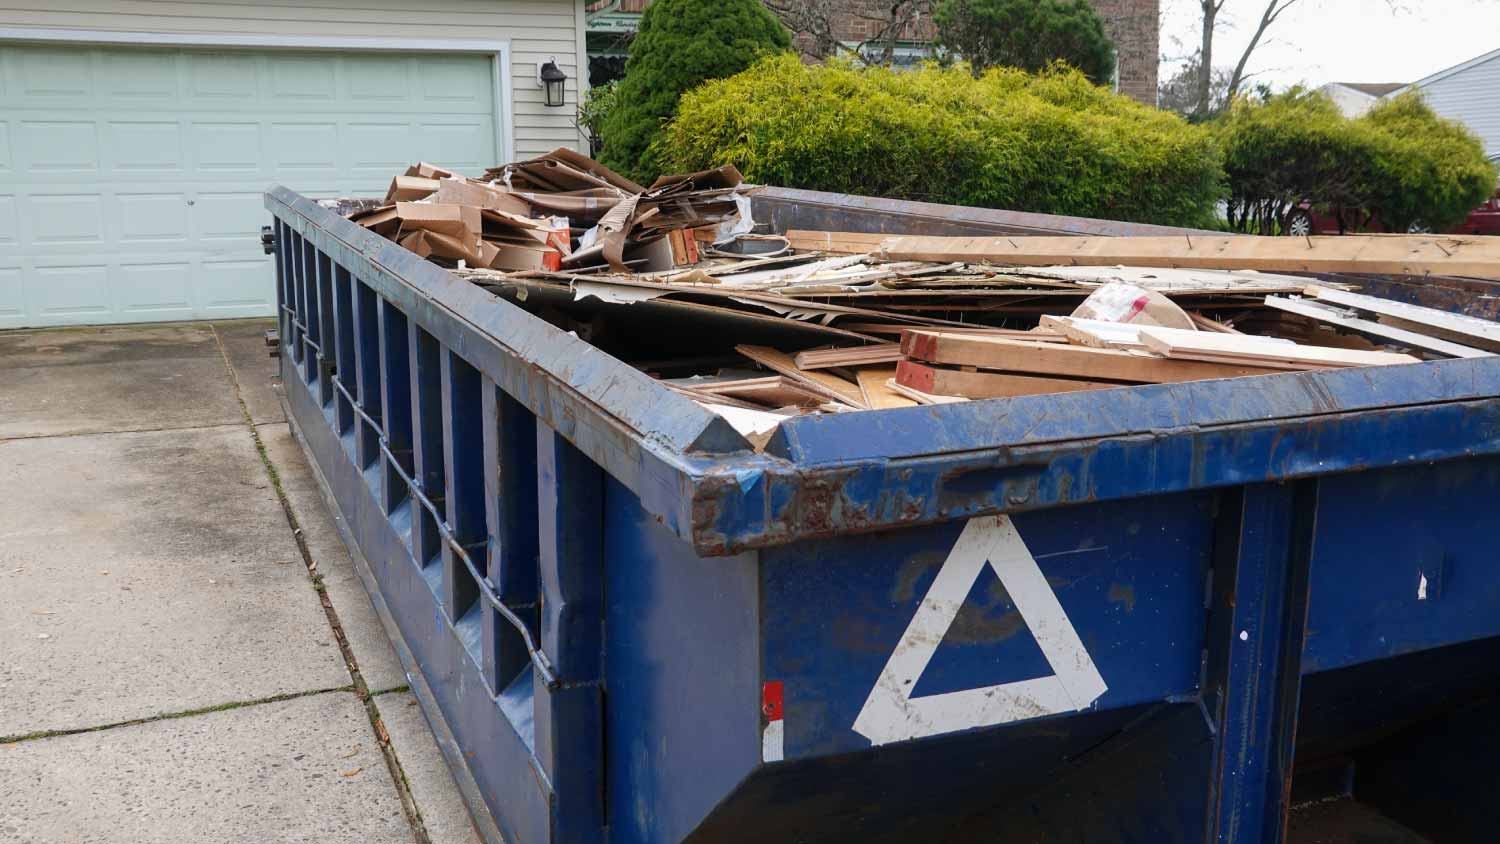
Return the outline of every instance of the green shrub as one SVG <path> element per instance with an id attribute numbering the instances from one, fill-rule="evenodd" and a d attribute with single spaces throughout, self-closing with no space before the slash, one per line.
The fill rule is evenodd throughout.
<path id="1" fill-rule="evenodd" d="M 1370 204 L 1388 230 L 1403 231 L 1415 224 L 1438 232 L 1457 224 L 1496 190 L 1496 167 L 1486 159 L 1483 143 L 1461 124 L 1438 117 L 1414 92 L 1383 102 L 1355 122 L 1376 138 L 1369 153 L 1366 191 Z"/>
<path id="2" fill-rule="evenodd" d="M 676 112 L 680 95 L 705 81 L 729 76 L 742 71 L 767 52 L 785 52 L 790 46 L 790 35 L 758 0 L 656 0 L 645 12 L 631 47 L 626 69 L 615 96 L 615 105 L 602 123 L 603 163 L 638 181 L 647 182 L 659 172 L 650 157 L 652 144 L 661 130 L 662 123 Z"/>
<path id="3" fill-rule="evenodd" d="M 740 75 L 708 83 L 684 96 L 678 114 L 660 138 L 655 153 L 665 169 L 684 172 L 732 162 L 752 181 L 791 187 L 947 203 L 1191 226 L 1210 221 L 1221 192 L 1220 156 L 1207 130 L 1093 85 L 1079 72 L 1057 66 L 1037 76 L 1013 69 L 992 69 L 975 80 L 964 67 L 895 71 L 836 63 L 807 67 L 792 56 L 767 58 Z"/>
<path id="4" fill-rule="evenodd" d="M 1060 60 L 1081 71 L 1094 82 L 1107 83 L 1114 74 L 1115 48 L 1104 30 L 1102 19 L 1091 4 L 1082 0 L 939 0 L 933 15 L 940 45 L 963 56 L 976 76 L 989 67 L 1002 66 L 1037 72 Z"/>
<path id="5" fill-rule="evenodd" d="M 1217 127 L 1225 157 L 1225 168 L 1231 191 L 1228 222 L 1237 230 L 1266 234 L 1276 233 L 1293 206 L 1305 200 L 1338 218 L 1345 229 L 1356 230 L 1377 219 L 1388 231 L 1404 231 L 1414 222 L 1440 231 L 1458 222 L 1494 190 L 1495 174 L 1478 140 L 1462 126 L 1440 118 L 1413 93 L 1382 103 L 1360 119 L 1346 119 L 1326 96 L 1296 88 L 1260 103 L 1237 101 Z"/>
<path id="6" fill-rule="evenodd" d="M 1229 225 L 1236 230 L 1274 235 L 1290 210 L 1302 200 L 1311 200 L 1334 214 L 1352 214 L 1368 204 L 1362 192 L 1366 182 L 1361 157 L 1368 144 L 1368 135 L 1343 117 L 1336 105 L 1325 95 L 1296 88 L 1258 104 L 1243 99 L 1235 102 L 1218 126 L 1231 195 L 1228 205 Z"/>
<path id="7" fill-rule="evenodd" d="M 603 146 L 602 127 L 618 100 L 619 79 L 606 84 L 590 87 L 578 109 L 577 125 L 588 134 L 591 148 L 591 155 L 597 158 Z"/>

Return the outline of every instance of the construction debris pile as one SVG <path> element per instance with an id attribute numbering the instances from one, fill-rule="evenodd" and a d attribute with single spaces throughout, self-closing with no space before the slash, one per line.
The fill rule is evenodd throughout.
<path id="1" fill-rule="evenodd" d="M 1485 266 L 1491 246 L 1448 237 L 1381 238 L 1373 247 L 1352 236 L 1331 247 L 1318 239 L 1232 238 L 912 237 L 844 232 L 756 233 L 747 188 L 733 167 L 662 179 L 643 188 L 574 151 L 559 150 L 541 158 L 490 169 L 482 179 L 469 179 L 425 163 L 394 179 L 382 205 L 353 212 L 351 219 L 630 363 L 721 415 L 759 446 L 787 416 L 895 407 L 1482 355 L 1500 352 L 1500 324 L 1358 294 L 1345 284 L 1285 272 L 1457 273 Z"/>

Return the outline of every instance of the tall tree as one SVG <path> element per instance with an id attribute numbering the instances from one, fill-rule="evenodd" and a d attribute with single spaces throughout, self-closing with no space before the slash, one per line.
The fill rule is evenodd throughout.
<path id="1" fill-rule="evenodd" d="M 656 173 L 650 150 L 664 122 L 675 114 L 682 94 L 706 81 L 737 74 L 765 54 L 789 50 L 790 34 L 759 0 L 655 0 L 643 14 L 638 34 L 632 42 L 625 76 L 620 82 L 614 106 L 602 121 L 603 163 L 638 181 L 649 181 Z"/>
<path id="2" fill-rule="evenodd" d="M 1250 40 L 1229 75 L 1224 96 L 1215 100 L 1214 38 L 1220 15 L 1227 0 L 1199 0 L 1202 17 L 1201 40 L 1198 53 L 1197 101 L 1193 116 L 1198 119 L 1209 118 L 1238 95 L 1247 78 L 1247 68 L 1252 55 L 1260 45 L 1266 33 L 1285 12 L 1302 0 L 1267 0 L 1258 19 Z"/>
<path id="3" fill-rule="evenodd" d="M 1035 72 L 1060 59 L 1081 71 L 1095 83 L 1107 82 L 1114 72 L 1115 48 L 1105 32 L 1101 18 L 1087 0 L 940 0 L 934 14 L 940 44 L 967 59 L 976 78 L 989 66 L 1009 66 Z"/>
<path id="4" fill-rule="evenodd" d="M 895 60 L 895 49 L 901 41 L 923 41 L 931 36 L 924 26 L 930 22 L 936 0 L 763 0 L 766 6 L 797 38 L 797 45 L 808 58 L 823 59 L 836 55 L 850 55 L 866 63 L 888 65 Z M 849 36 L 857 31 L 864 37 L 856 41 Z"/>

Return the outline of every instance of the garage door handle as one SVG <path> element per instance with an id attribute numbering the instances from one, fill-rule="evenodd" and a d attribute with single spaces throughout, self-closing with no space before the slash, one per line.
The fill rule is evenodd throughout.
<path id="1" fill-rule="evenodd" d="M 276 240 L 271 226 L 262 226 L 260 236 L 261 243 L 265 254 L 270 255 L 274 254 L 276 250 Z"/>

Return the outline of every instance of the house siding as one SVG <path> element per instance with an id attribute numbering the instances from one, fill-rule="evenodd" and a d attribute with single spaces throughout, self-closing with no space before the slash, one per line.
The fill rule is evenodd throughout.
<path id="1" fill-rule="evenodd" d="M 510 41 L 511 47 L 512 112 L 508 121 L 517 157 L 531 157 L 562 146 L 584 149 L 574 119 L 578 98 L 584 21 L 581 0 L 434 0 L 415 5 L 405 0 L 321 0 L 315 7 L 291 0 L 260 0 L 256 2 L 170 2 L 163 0 L 33 0 L 11 3 L 0 12 L 0 26 L 181 34 L 375 38 L 425 40 Z M 550 109 L 543 104 L 543 92 L 534 84 L 536 63 L 553 57 L 568 76 L 566 106 Z"/>
<path id="2" fill-rule="evenodd" d="M 1439 115 L 1462 122 L 1481 138 L 1489 156 L 1500 155 L 1500 53 L 1487 60 L 1435 80 L 1418 88 L 1428 103 Z"/>

